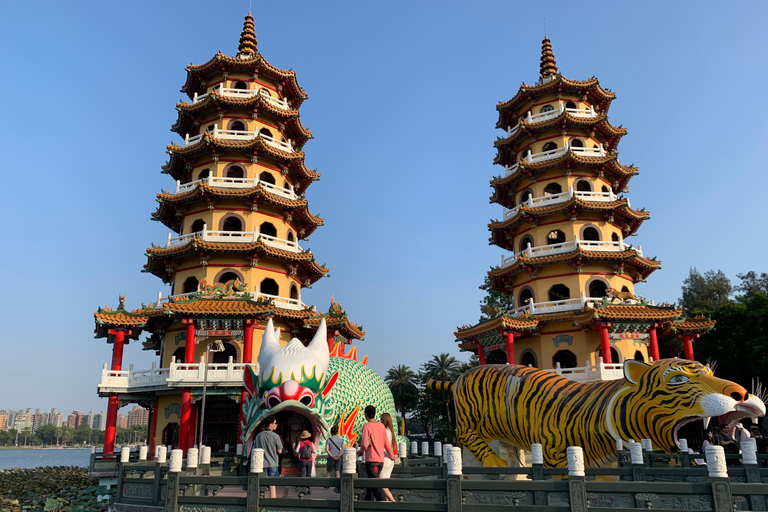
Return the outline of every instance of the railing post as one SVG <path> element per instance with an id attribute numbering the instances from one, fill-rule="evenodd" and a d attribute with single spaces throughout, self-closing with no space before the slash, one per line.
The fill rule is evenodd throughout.
<path id="1" fill-rule="evenodd" d="M 167 237 L 166 248 L 168 248 L 170 246 L 172 237 L 172 234 L 169 232 Z"/>
<path id="2" fill-rule="evenodd" d="M 421 445 L 421 454 L 424 458 L 429 456 L 429 442 L 427 441 L 423 441 Z"/>
<path id="3" fill-rule="evenodd" d="M 461 489 L 462 471 L 462 452 L 461 448 L 455 447 L 451 447 L 447 453 L 447 459 L 446 490 L 446 496 L 447 512 L 461 512 L 462 508 L 462 493 Z"/>
<path id="4" fill-rule="evenodd" d="M 690 467 L 690 454 L 688 451 L 688 446 L 687 439 L 682 438 L 679 439 L 680 461 L 681 467 L 684 468 Z"/>
<path id="5" fill-rule="evenodd" d="M 207 224 L 205 223 L 203 224 L 202 235 L 202 239 L 205 240 L 207 236 Z"/>
<path id="6" fill-rule="evenodd" d="M 733 508 L 730 485 L 728 478 L 724 448 L 720 446 L 711 445 L 706 447 L 705 453 L 712 493 L 713 508 L 715 512 L 732 512 Z"/>
<path id="7" fill-rule="evenodd" d="M 148 451 L 148 447 L 147 445 L 143 445 L 139 447 L 139 459 L 137 460 L 145 462 L 147 461 Z"/>
<path id="8" fill-rule="evenodd" d="M 187 132 L 185 135 L 185 146 L 187 146 L 188 145 L 189 135 Z"/>
<path id="9" fill-rule="evenodd" d="M 644 481 L 646 480 L 644 468 L 644 462 L 642 445 L 640 443 L 630 442 L 630 452 L 632 475 L 633 481 Z"/>
<path id="10" fill-rule="evenodd" d="M 178 512 L 178 507 L 179 483 L 179 478 L 182 467 L 183 452 L 179 449 L 173 449 L 171 453 L 167 483 L 166 493 L 165 512 Z"/>
<path id="11" fill-rule="evenodd" d="M 356 452 L 355 448 L 349 447 L 343 450 L 342 469 L 340 481 L 340 512 L 353 512 L 354 508 L 354 479 L 356 475 Z"/>
<path id="12" fill-rule="evenodd" d="M 746 478 L 746 483 L 757 484 L 762 483 L 758 463 L 756 442 L 755 438 L 749 438 L 741 442 L 741 447 Z M 763 495 L 757 495 L 753 494 L 749 495 L 750 505 L 750 510 L 765 510 L 765 499 Z"/>
<path id="13" fill-rule="evenodd" d="M 200 379 L 204 379 L 205 375 L 205 371 L 207 364 L 205 360 L 205 355 L 201 355 L 200 360 L 198 367 L 198 378 Z"/>
<path id="14" fill-rule="evenodd" d="M 254 448 L 251 453 L 251 459 L 250 470 L 248 474 L 247 493 L 247 501 L 246 510 L 251 511 L 259 511 L 260 487 L 260 480 L 263 475 L 264 451 L 260 448 Z"/>
<path id="15" fill-rule="evenodd" d="M 176 180 L 176 188 L 175 193 L 178 194 L 180 190 L 180 180 Z"/>
<path id="16" fill-rule="evenodd" d="M 580 446 L 568 446 L 567 451 L 568 477 L 569 501 L 571 511 L 587 511 L 587 506 L 583 450 Z"/>
<path id="17" fill-rule="evenodd" d="M 418 442 L 416 441 L 412 441 L 411 444 L 411 454 L 414 456 L 418 455 L 419 451 L 418 450 Z"/>
<path id="18" fill-rule="evenodd" d="M 214 138 L 218 138 L 218 125 L 216 124 L 214 124 L 213 132 L 213 136 Z"/>
<path id="19" fill-rule="evenodd" d="M 535 481 L 542 481 L 545 479 L 544 474 L 543 445 L 539 443 L 535 443 L 531 445 L 531 459 L 532 463 L 531 474 L 531 479 Z M 546 505 L 546 492 L 538 490 L 534 492 L 534 504 L 539 506 Z"/>

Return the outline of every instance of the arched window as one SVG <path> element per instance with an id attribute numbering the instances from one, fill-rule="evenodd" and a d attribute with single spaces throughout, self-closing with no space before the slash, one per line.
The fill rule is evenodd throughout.
<path id="1" fill-rule="evenodd" d="M 212 132 L 214 129 L 216 125 L 214 124 L 212 124 L 206 127 L 206 132 Z"/>
<path id="2" fill-rule="evenodd" d="M 592 188 L 591 183 L 587 180 L 579 180 L 576 184 L 576 190 L 579 192 L 591 192 Z"/>
<path id="3" fill-rule="evenodd" d="M 571 101 L 567 101 L 565 105 L 566 108 L 569 109 L 576 109 L 578 108 L 575 102 Z"/>
<path id="4" fill-rule="evenodd" d="M 209 168 L 205 168 L 207 169 L 203 169 L 198 175 L 198 180 L 202 180 L 207 179 L 211 172 Z"/>
<path id="5" fill-rule="evenodd" d="M 604 281 L 598 279 L 594 279 L 589 285 L 588 294 L 589 297 L 606 297 L 607 293 L 608 287 Z"/>
<path id="6" fill-rule="evenodd" d="M 273 223 L 265 222 L 260 225 L 259 229 L 259 233 L 270 236 L 275 237 L 277 236 L 277 231 Z"/>
<path id="7" fill-rule="evenodd" d="M 279 288 L 278 284 L 274 280 L 270 278 L 265 278 L 260 284 L 259 289 L 261 293 L 269 295 L 278 296 L 279 294 Z"/>
<path id="8" fill-rule="evenodd" d="M 544 189 L 544 195 L 546 196 L 560 194 L 562 191 L 562 186 L 556 183 L 549 183 Z"/>
<path id="9" fill-rule="evenodd" d="M 620 240 L 620 238 L 618 234 L 614 232 L 613 234 L 612 232 L 612 241 L 617 242 L 621 241 Z"/>
<path id="10" fill-rule="evenodd" d="M 288 190 L 292 190 L 292 188 L 288 181 L 286 180 L 285 179 L 283 186 L 284 189 Z"/>
<path id="11" fill-rule="evenodd" d="M 617 364 L 622 362 L 621 356 L 617 349 L 615 347 L 611 346 L 610 350 L 611 354 L 612 364 Z"/>
<path id="12" fill-rule="evenodd" d="M 557 301 L 569 299 L 571 297 L 569 288 L 563 284 L 557 284 L 552 287 L 548 290 L 549 301 Z"/>
<path id="13" fill-rule="evenodd" d="M 609 192 L 609 188 L 607 186 L 603 185 L 602 188 L 602 192 L 607 193 Z"/>
<path id="14" fill-rule="evenodd" d="M 600 236 L 599 232 L 596 228 L 592 227 L 586 227 L 582 233 L 582 239 L 586 241 L 600 241 Z"/>
<path id="15" fill-rule="evenodd" d="M 262 135 L 272 137 L 272 133 L 269 129 L 265 128 L 263 128 L 258 132 Z"/>
<path id="16" fill-rule="evenodd" d="M 545 105 L 540 109 L 540 113 L 544 113 L 554 111 L 554 106 L 550 105 Z"/>
<path id="17" fill-rule="evenodd" d="M 232 166 L 227 169 L 227 177 L 230 178 L 244 178 L 244 171 L 242 167 L 238 166 Z"/>
<path id="18" fill-rule="evenodd" d="M 621 292 L 630 292 L 629 288 L 626 286 L 622 286 Z"/>
<path id="19" fill-rule="evenodd" d="M 270 173 L 266 171 L 263 172 L 259 174 L 259 181 L 263 181 L 270 184 L 275 185 L 275 180 L 274 176 Z"/>
<path id="20" fill-rule="evenodd" d="M 576 358 L 575 354 L 569 350 L 560 350 L 553 356 L 552 361 L 553 367 L 557 367 L 558 363 L 559 363 L 560 368 L 573 368 L 577 366 Z"/>
<path id="21" fill-rule="evenodd" d="M 636 351 L 634 356 L 634 360 L 644 362 L 645 360 L 643 355 L 641 351 L 637 350 L 639 351 Z"/>
<path id="22" fill-rule="evenodd" d="M 224 221 L 221 226 L 222 231 L 243 231 L 243 221 L 236 217 L 227 217 Z"/>
<path id="23" fill-rule="evenodd" d="M 243 131 L 247 130 L 245 124 L 241 121 L 237 120 L 237 121 L 232 122 L 229 129 L 232 130 L 239 131 Z"/>
<path id="24" fill-rule="evenodd" d="M 237 80 L 234 85 L 234 89 L 243 90 L 247 90 L 248 88 L 247 83 L 241 80 Z"/>
<path id="25" fill-rule="evenodd" d="M 547 245 L 551 245 L 563 243 L 566 241 L 565 233 L 560 230 L 553 230 L 547 234 L 546 241 Z"/>
<path id="26" fill-rule="evenodd" d="M 224 273 L 220 275 L 218 279 L 218 283 L 225 284 L 231 281 L 237 280 L 241 279 L 239 275 L 233 272 L 224 272 Z"/>
<path id="27" fill-rule="evenodd" d="M 236 363 L 238 362 L 237 357 L 237 351 L 235 347 L 230 343 L 224 343 L 224 351 L 220 352 L 212 352 L 212 361 L 209 363 L 218 364 L 225 364 L 229 362 L 229 358 L 232 357 L 233 362 Z"/>
<path id="28" fill-rule="evenodd" d="M 298 287 L 297 289 L 296 285 L 291 285 L 290 294 L 290 298 L 296 300 L 300 299 L 299 298 Z"/>
<path id="29" fill-rule="evenodd" d="M 527 349 L 522 353 L 519 364 L 523 366 L 528 366 L 537 367 L 536 358 L 535 353 L 529 349 Z"/>
<path id="30" fill-rule="evenodd" d="M 181 363 L 185 362 L 185 347 L 180 347 L 176 349 L 172 355 L 172 358 L 175 358 L 176 363 Z"/>
<path id="31" fill-rule="evenodd" d="M 578 139 L 572 139 L 569 143 L 570 147 L 575 148 L 584 148 L 584 144 L 582 140 Z"/>
<path id="32" fill-rule="evenodd" d="M 206 222 L 202 219 L 197 219 L 192 223 L 191 228 L 191 232 L 196 233 L 194 232 L 199 232 L 203 230 L 205 223 Z"/>
<path id="33" fill-rule="evenodd" d="M 293 232 L 290 230 L 288 230 L 287 235 L 287 240 L 291 242 L 295 241 Z"/>
<path id="34" fill-rule="evenodd" d="M 542 149 L 543 152 L 546 152 L 554 150 L 558 147 L 556 143 L 551 141 L 546 143 L 545 143 Z"/>
<path id="35" fill-rule="evenodd" d="M 519 294 L 517 307 L 521 307 L 525 306 L 530 302 L 534 302 L 534 294 L 530 287 L 526 287 Z"/>
<path id="36" fill-rule="evenodd" d="M 532 247 L 533 245 L 533 239 L 530 235 L 526 235 L 521 239 L 519 247 L 519 252 L 523 252 L 526 248 L 530 246 Z"/>
<path id="37" fill-rule="evenodd" d="M 519 156 L 519 161 L 524 161 L 528 155 L 532 154 L 532 150 L 529 148 L 527 148 L 521 152 Z"/>
<path id="38" fill-rule="evenodd" d="M 520 200 L 520 204 L 525 203 L 528 199 L 532 197 L 533 195 L 532 191 L 529 188 L 521 193 Z"/>
<path id="39" fill-rule="evenodd" d="M 194 277 L 189 277 L 183 282 L 182 289 L 182 293 L 187 294 L 185 293 L 190 293 L 198 291 L 199 283 L 198 279 Z"/>

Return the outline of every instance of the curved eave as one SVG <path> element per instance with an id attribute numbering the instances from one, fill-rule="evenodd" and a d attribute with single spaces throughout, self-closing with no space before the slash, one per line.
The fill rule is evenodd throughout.
<path id="1" fill-rule="evenodd" d="M 130 339 L 137 339 L 143 329 L 147 327 L 147 317 L 142 310 L 135 310 L 130 312 L 123 310 L 114 310 L 107 308 L 100 308 L 94 313 L 95 327 L 95 337 L 100 338 L 109 337 L 109 329 L 129 329 L 131 332 L 126 336 Z"/>
<path id="2" fill-rule="evenodd" d="M 640 256 L 632 249 L 620 252 L 612 252 L 590 251 L 579 248 L 571 252 L 554 255 L 531 258 L 521 255 L 516 262 L 508 266 L 491 270 L 487 272 L 491 279 L 498 279 L 514 275 L 521 272 L 534 270 L 546 265 L 580 263 L 587 264 L 591 261 L 602 261 L 622 263 L 631 265 L 643 279 L 662 266 L 659 260 L 653 260 Z M 494 288 L 501 288 L 501 286 L 494 286 Z"/>
<path id="3" fill-rule="evenodd" d="M 572 169 L 578 166 L 582 166 L 593 167 L 600 166 L 601 170 L 612 173 L 622 180 L 628 182 L 631 177 L 639 174 L 639 168 L 626 166 L 619 163 L 617 154 L 608 155 L 598 158 L 585 158 L 569 152 L 563 157 L 539 164 L 527 164 L 521 165 L 512 173 L 507 176 L 494 177 L 490 182 L 491 186 L 515 185 L 521 179 L 536 177 L 541 172 L 554 168 L 560 167 L 566 170 Z"/>
<path id="4" fill-rule="evenodd" d="M 574 319 L 575 325 L 590 325 L 600 321 L 631 322 L 647 322 L 651 323 L 662 322 L 669 322 L 679 317 L 683 314 L 681 309 L 665 306 L 652 306 L 645 304 L 613 304 L 611 300 L 606 300 L 606 304 L 596 304 L 594 308 L 586 308 L 581 315 L 577 315 Z M 621 302 L 618 298 L 614 300 Z"/>
<path id="5" fill-rule="evenodd" d="M 260 138 L 256 138 L 248 141 L 231 141 L 213 137 L 214 136 L 207 131 L 201 140 L 188 146 L 167 145 L 166 150 L 172 157 L 175 155 L 191 157 L 207 152 L 212 149 L 225 151 L 229 150 L 242 151 L 257 151 L 282 162 L 288 162 L 296 160 L 303 160 L 305 156 L 303 152 L 289 152 L 279 149 L 264 141 Z"/>
<path id="6" fill-rule="evenodd" d="M 675 322 L 671 322 L 668 327 L 673 332 L 679 335 L 684 334 L 702 334 L 711 330 L 716 326 L 716 320 L 702 319 L 703 320 L 692 319 L 682 319 Z"/>
<path id="7" fill-rule="evenodd" d="M 341 335 L 350 340 L 353 339 L 362 340 L 366 334 L 359 325 L 350 322 L 346 316 L 340 317 L 336 317 L 327 314 L 322 316 L 309 318 L 305 320 L 304 327 L 314 330 L 318 328 L 323 318 L 325 318 L 328 330 L 338 330 Z"/>
<path id="8" fill-rule="evenodd" d="M 457 330 L 454 334 L 457 341 L 469 341 L 474 339 L 481 335 L 494 331 L 507 329 L 516 331 L 531 330 L 535 330 L 538 326 L 538 322 L 535 318 L 529 317 L 520 318 L 516 317 L 508 317 L 502 316 L 481 322 L 474 326 Z"/>
<path id="9" fill-rule="evenodd" d="M 266 61 L 260 53 L 249 59 L 243 59 L 227 56 L 218 51 L 215 56 L 204 64 L 187 66 L 187 79 L 181 90 L 191 96 L 198 89 L 200 82 L 204 81 L 210 74 L 221 72 L 225 70 L 230 72 L 234 70 L 251 72 L 255 71 L 265 74 L 288 90 L 282 93 L 294 99 L 297 108 L 308 96 L 298 83 L 294 71 L 277 68 Z"/>
<path id="10" fill-rule="evenodd" d="M 561 129 L 564 127 L 574 127 L 591 128 L 599 132 L 605 137 L 611 138 L 616 137 L 621 137 L 627 134 L 628 130 L 625 128 L 614 127 L 607 119 L 607 115 L 603 114 L 593 118 L 587 118 L 575 116 L 564 111 L 562 114 L 543 123 L 521 123 L 521 127 L 512 136 L 503 138 L 495 141 L 494 144 L 497 148 L 508 147 L 512 150 L 517 151 L 516 144 L 522 141 L 527 142 L 535 134 L 554 129 Z"/>
<path id="11" fill-rule="evenodd" d="M 557 92 L 570 91 L 577 92 L 581 94 L 587 93 L 597 100 L 604 102 L 609 102 L 616 98 L 615 93 L 608 91 L 600 86 L 597 78 L 593 77 L 584 81 L 571 80 L 559 74 L 555 79 L 544 84 L 530 86 L 532 85 L 523 84 L 516 95 L 511 99 L 507 101 L 498 103 L 496 108 L 499 112 L 499 121 L 496 128 L 506 128 L 503 125 L 503 117 L 506 111 L 515 111 L 524 103 L 530 102 L 532 97 L 551 92 Z M 607 111 L 606 107 L 603 111 Z"/>

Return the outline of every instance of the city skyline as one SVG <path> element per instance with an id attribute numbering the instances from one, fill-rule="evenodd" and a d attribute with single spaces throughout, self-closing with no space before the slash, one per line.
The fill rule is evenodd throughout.
<path id="1" fill-rule="evenodd" d="M 733 280 L 739 272 L 766 270 L 761 257 L 768 243 L 753 233 L 768 217 L 758 186 L 763 174 L 759 148 L 768 128 L 761 122 L 766 100 L 758 94 L 733 94 L 724 108 L 714 96 L 746 79 L 759 90 L 768 75 L 768 65 L 759 53 L 768 42 L 762 27 L 768 19 L 768 9 L 764 3 L 746 1 L 738 11 L 714 3 L 670 3 L 650 9 L 640 3 L 616 2 L 590 21 L 592 54 L 580 47 L 584 28 L 555 1 L 523 6 L 491 1 L 472 6 L 454 2 L 383 5 L 346 3 L 323 5 L 300 2 L 292 18 L 297 36 L 287 38 L 276 13 L 254 12 L 259 49 L 276 66 L 294 69 L 308 96 L 301 119 L 316 136 L 307 145 L 307 165 L 323 175 L 308 195 L 314 210 L 327 221 L 307 243 L 332 273 L 301 298 L 325 312 L 333 295 L 368 333 L 357 349 L 381 375 L 398 363 L 416 369 L 433 354 L 447 352 L 463 360 L 452 335 L 458 325 L 478 316 L 484 273 L 506 253 L 487 244 L 487 220 L 502 217 L 501 209 L 488 204 L 488 179 L 504 171 L 492 165 L 497 103 L 513 97 L 521 82 L 533 83 L 537 76 L 543 11 L 559 68 L 568 78 L 586 79 L 594 75 L 618 96 L 611 108 L 612 123 L 627 126 L 632 136 L 622 143 L 621 162 L 637 164 L 641 172 L 631 183 L 631 200 L 652 212 L 640 236 L 629 241 L 662 260 L 662 268 L 636 291 L 655 302 L 676 302 L 689 268 L 721 269 Z M 17 78 L 3 81 L 8 117 L 19 121 L 0 126 L 0 139 L 7 143 L 5 219 L 21 229 L 14 244 L 24 257 L 5 250 L 6 292 L 0 300 L 6 320 L 0 328 L 0 387 L 6 390 L 3 407 L 17 410 L 25 403 L 103 411 L 107 402 L 95 395 L 102 365 L 110 361 L 110 346 L 93 338 L 93 312 L 100 306 L 116 307 L 122 293 L 130 310 L 169 291 L 156 277 L 141 273 L 147 246 L 165 241 L 169 230 L 149 220 L 156 192 L 176 185 L 158 170 L 166 159 L 165 144 L 178 138 L 169 131 L 187 64 L 205 62 L 218 50 L 233 56 L 247 6 L 244 2 L 228 3 L 206 12 L 207 22 L 178 12 L 199 12 L 207 3 L 170 1 L 166 3 L 102 4 L 7 4 L 0 7 L 0 53 L 7 68 L 34 74 L 43 55 L 45 82 L 56 101 L 41 101 L 39 84 Z M 124 368 L 148 369 L 157 358 L 134 341 L 126 347 Z M 749 251 L 713 248 L 725 232 L 728 240 L 748 240 Z M 715 207 L 737 195 L 743 222 Z M 44 124 L 44 137 L 18 128 L 20 122 Z"/>

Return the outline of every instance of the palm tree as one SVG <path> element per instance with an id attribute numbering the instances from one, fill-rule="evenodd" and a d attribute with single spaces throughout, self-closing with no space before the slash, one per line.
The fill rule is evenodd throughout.
<path id="1" fill-rule="evenodd" d="M 404 412 L 405 398 L 408 394 L 417 392 L 415 381 L 415 373 L 411 370 L 409 366 L 401 364 L 390 368 L 387 373 L 385 380 L 392 392 L 396 410 L 402 416 Z"/>
<path id="2" fill-rule="evenodd" d="M 425 364 L 425 370 L 430 378 L 439 381 L 453 381 L 461 374 L 461 363 L 454 357 L 446 353 L 432 356 L 432 359 Z M 452 424 L 450 409 L 451 394 L 444 392 L 443 400 L 446 410 L 446 419 L 449 426 Z"/>

